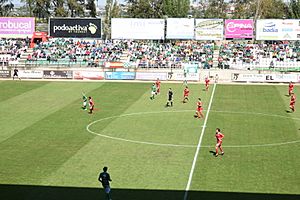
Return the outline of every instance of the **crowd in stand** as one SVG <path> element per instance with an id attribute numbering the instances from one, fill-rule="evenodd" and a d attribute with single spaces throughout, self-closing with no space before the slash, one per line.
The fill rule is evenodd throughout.
<path id="1" fill-rule="evenodd" d="M 69 39 L 51 39 L 51 40 L 37 44 L 35 46 L 33 49 L 33 53 L 28 55 L 27 61 L 35 61 L 43 59 L 49 62 L 53 62 L 65 61 L 77 63 L 78 61 L 87 63 L 89 65 L 93 65 L 99 63 L 100 60 L 111 61 L 119 61 L 124 49 L 122 42 L 112 42 L 92 41 L 84 41 Z"/>
<path id="2" fill-rule="evenodd" d="M 28 63 L 35 63 L 41 61 L 54 64 L 59 62 L 76 63 L 85 63 L 85 66 L 91 66 L 98 67 L 99 63 L 110 62 L 127 62 L 136 63 L 136 66 L 143 67 L 163 67 L 167 68 L 172 67 L 181 67 L 182 63 L 192 62 L 198 63 L 201 68 L 209 68 L 213 67 L 213 59 L 217 57 L 218 68 L 230 68 L 237 65 L 242 66 L 246 64 L 260 65 L 262 60 L 268 60 L 270 66 L 276 62 L 300 62 L 300 45 L 296 42 L 276 42 L 269 44 L 264 43 L 254 44 L 249 41 L 240 42 L 232 41 L 227 41 L 218 46 L 211 42 L 189 41 L 165 42 L 143 41 L 132 41 L 128 40 L 116 41 L 90 40 L 92 41 L 69 39 L 61 39 L 51 39 L 46 42 L 41 42 L 35 45 L 32 52 L 28 53 L 27 60 Z M 6 62 L 19 59 L 23 53 L 27 52 L 28 40 L 4 39 L 0 41 L 0 62 Z"/>
<path id="3" fill-rule="evenodd" d="M 19 40 L 11 39 L 4 39 L 4 38 L 0 40 L 0 65 L 8 65 L 9 62 L 18 60 L 23 53 L 27 51 L 29 44 L 27 39 L 17 39 Z"/>
<path id="4" fill-rule="evenodd" d="M 292 61 L 296 62 L 300 61 L 300 46 L 296 44 L 292 43 L 284 42 L 277 42 L 270 44 L 254 44 L 249 42 L 243 43 L 239 43 L 229 42 L 231 43 L 224 44 L 220 46 L 220 53 L 218 61 L 220 68 L 227 68 L 234 64 L 249 64 L 260 65 L 262 59 L 266 59 L 266 60 L 270 61 L 270 67 L 274 66 L 274 62 Z"/>
<path id="5" fill-rule="evenodd" d="M 142 67 L 148 66 L 153 67 L 159 66 L 162 67 L 168 67 L 171 65 L 180 65 L 181 63 L 188 62 L 206 63 L 208 65 L 212 65 L 213 54 L 213 50 L 214 46 L 213 43 L 205 43 L 190 41 L 183 42 L 165 43 L 143 42 L 129 42 L 128 47 L 128 54 L 132 62 L 140 61 L 139 65 Z M 209 68 L 209 66 L 206 67 Z"/>

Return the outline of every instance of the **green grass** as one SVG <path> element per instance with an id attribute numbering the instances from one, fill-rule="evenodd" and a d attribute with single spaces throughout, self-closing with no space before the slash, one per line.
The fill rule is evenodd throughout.
<path id="1" fill-rule="evenodd" d="M 204 121 L 193 118 L 197 98 L 201 97 L 204 103 L 204 108 L 207 110 L 212 91 L 203 92 L 204 86 L 199 84 L 189 85 L 191 91 L 190 100 L 187 104 L 181 104 L 183 85 L 162 83 L 162 92 L 153 100 L 149 100 L 151 83 L 97 83 L 6 81 L 0 81 L 0 185 L 0 191 L 8 185 L 34 186 L 40 189 L 27 199 L 44 199 L 40 186 L 83 188 L 99 188 L 97 177 L 103 166 L 107 165 L 113 179 L 112 186 L 114 190 L 120 189 L 119 196 L 132 190 L 144 191 L 181 191 L 185 190 L 195 153 L 196 147 L 176 146 L 163 146 L 140 143 L 138 142 L 197 146 Z M 299 143 L 275 146 L 228 147 L 231 146 L 272 144 L 300 140 L 300 115 L 298 110 L 294 113 L 287 113 L 289 100 L 287 96 L 287 85 L 217 85 L 207 123 L 191 185 L 191 191 L 281 194 L 300 194 L 299 151 Z M 210 151 L 214 151 L 215 140 L 214 133 L 216 127 L 220 127 L 225 135 L 224 144 L 225 156 L 215 158 Z M 92 115 L 80 109 L 82 90 L 93 97 L 98 110 Z M 173 88 L 175 95 L 174 107 L 168 109 L 164 106 L 167 98 L 166 94 L 169 87 Z M 98 119 L 105 119 L 92 125 L 89 129 L 98 134 L 135 141 L 135 143 L 102 137 L 88 132 L 85 126 Z M 181 192 L 177 197 L 166 199 L 184 199 Z M 300 96 L 297 85 L 295 94 Z M 141 195 L 144 200 L 145 195 Z"/>

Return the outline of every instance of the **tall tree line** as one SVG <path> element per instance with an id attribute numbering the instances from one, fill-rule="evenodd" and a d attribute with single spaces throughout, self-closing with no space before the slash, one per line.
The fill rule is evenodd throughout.
<path id="1" fill-rule="evenodd" d="M 184 17 L 191 15 L 195 18 L 226 18 L 247 19 L 251 18 L 256 19 L 269 18 L 285 18 L 300 19 L 300 0 L 291 0 L 287 2 L 283 0 L 200 0 L 126 0 L 126 4 L 125 9 L 122 10 L 120 17 L 149 18 Z M 50 16 L 62 17 L 69 16 L 73 17 L 80 16 L 87 16 L 96 17 L 96 8 L 94 0 L 21 0 L 24 4 L 25 9 L 27 12 L 26 16 L 32 16 L 40 18 L 47 18 Z M 0 0 L 0 16 L 10 16 L 14 8 L 14 5 L 11 0 Z M 115 5 L 119 5 L 117 0 L 113 0 L 105 2 L 111 8 Z M 112 15 L 107 6 L 104 10 L 108 11 L 108 17 Z M 88 14 L 83 12 L 89 10 Z M 191 7 L 190 3 L 196 6 Z"/>
<path id="2" fill-rule="evenodd" d="M 96 17 L 96 6 L 94 0 L 86 0 L 88 1 L 82 0 L 20 0 L 24 5 L 26 12 L 26 16 L 41 18 L 47 18 L 51 16 L 60 17 L 65 17 L 69 16 L 71 17 L 82 16 L 87 15 L 83 12 L 88 9 L 88 16 L 92 17 Z M 14 4 L 9 0 L 0 0 L 0 16 L 9 16 L 11 12 L 12 12 L 14 8 Z"/>

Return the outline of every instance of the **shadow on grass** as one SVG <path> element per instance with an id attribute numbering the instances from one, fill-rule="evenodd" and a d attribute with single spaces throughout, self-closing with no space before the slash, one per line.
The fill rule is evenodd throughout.
<path id="1" fill-rule="evenodd" d="M 19 185 L 0 185 L 0 199 L 3 200 L 105 200 L 104 192 L 102 189 L 94 188 L 61 187 L 43 186 Z M 188 192 L 188 200 L 208 200 L 212 199 L 233 200 L 294 200 L 299 199 L 300 195 L 265 194 L 245 193 L 219 192 L 193 191 Z M 112 189 L 112 200 L 117 200 L 183 200 L 184 195 L 184 191 L 160 190 L 152 190 L 130 189 Z"/>

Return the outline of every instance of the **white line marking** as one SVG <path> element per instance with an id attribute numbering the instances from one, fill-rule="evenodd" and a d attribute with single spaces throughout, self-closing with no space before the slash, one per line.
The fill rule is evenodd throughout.
<path id="1" fill-rule="evenodd" d="M 141 141 L 135 140 L 131 140 L 123 138 L 115 137 L 102 134 L 90 130 L 90 126 L 91 126 L 96 123 L 107 120 L 111 119 L 137 115 L 144 114 L 153 114 L 166 113 L 170 113 L 191 112 L 195 110 L 178 110 L 176 111 L 162 111 L 144 112 L 130 113 L 117 116 L 113 116 L 104 118 L 94 121 L 87 125 L 86 130 L 90 133 L 98 136 L 120 141 L 133 143 L 160 146 L 173 147 L 194 148 L 198 147 L 197 146 L 193 144 L 172 144 L 160 143 Z M 256 144 L 234 145 L 223 145 L 223 147 L 230 148 L 239 148 L 260 147 L 266 147 L 281 146 L 290 144 L 299 143 L 300 141 L 300 140 L 296 140 L 294 141 L 290 141 L 277 143 L 261 144 Z M 222 113 L 237 114 L 255 115 L 259 115 L 271 117 L 276 117 L 283 118 L 287 119 L 300 120 L 300 118 L 296 118 L 285 116 L 273 114 L 259 113 L 246 112 L 224 111 L 210 110 L 210 112 Z M 215 146 L 203 145 L 202 146 L 202 147 L 207 148 L 212 148 Z"/>
<path id="2" fill-rule="evenodd" d="M 191 169 L 189 176 L 189 178 L 186 187 L 184 196 L 184 200 L 187 200 L 188 194 L 189 189 L 190 191 L 190 187 L 192 180 L 192 179 L 196 164 L 199 152 L 200 152 L 201 145 L 202 141 L 205 131 L 208 118 L 212 103 L 216 87 L 217 84 L 215 82 L 213 89 L 209 103 L 203 126 L 201 134 L 199 138 L 199 140 L 196 151 L 194 157 Z"/>

